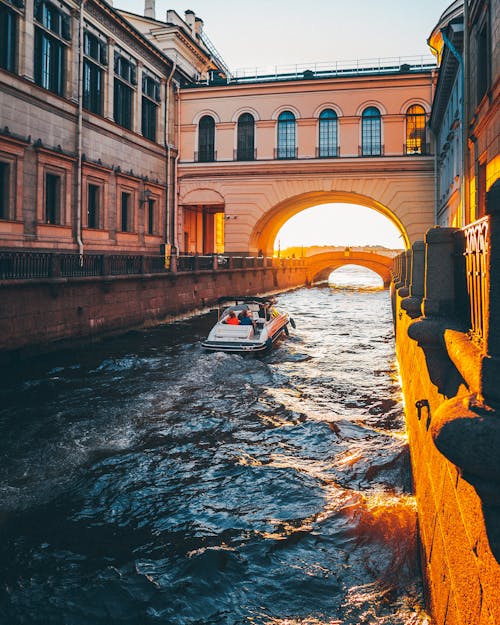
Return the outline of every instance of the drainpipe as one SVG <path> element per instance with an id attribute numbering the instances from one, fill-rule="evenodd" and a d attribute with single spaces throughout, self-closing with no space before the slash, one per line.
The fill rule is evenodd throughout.
<path id="1" fill-rule="evenodd" d="M 168 122 L 169 118 L 168 114 L 169 102 L 169 89 L 172 78 L 177 66 L 177 60 L 175 60 L 166 81 L 165 88 L 164 130 L 164 143 L 166 150 L 166 210 L 165 229 L 164 236 L 166 245 L 167 244 L 171 243 L 171 226 L 170 222 L 171 206 L 171 197 L 170 188 L 171 184 L 170 149 L 170 145 L 168 139 Z"/>
<path id="2" fill-rule="evenodd" d="M 79 64 L 78 71 L 78 108 L 77 131 L 77 182 L 76 205 L 77 210 L 76 219 L 76 239 L 78 246 L 80 260 L 80 264 L 83 265 L 83 258 L 84 248 L 82 238 L 82 131 L 83 109 L 83 42 L 84 30 L 83 26 L 84 22 L 83 17 L 86 0 L 81 0 L 79 14 L 79 30 L 78 45 L 79 55 L 78 60 Z"/>
<path id="3" fill-rule="evenodd" d="M 174 81 L 176 109 L 176 117 L 177 131 L 176 135 L 177 151 L 174 161 L 173 188 L 174 200 L 172 241 L 173 247 L 173 252 L 178 256 L 177 227 L 178 203 L 178 192 L 177 177 L 178 163 L 180 155 L 180 113 L 179 88 L 178 84 Z"/>
<path id="4" fill-rule="evenodd" d="M 447 45 L 450 51 L 457 60 L 459 64 L 459 68 L 461 77 L 462 99 L 462 104 L 460 113 L 462 130 L 462 166 L 460 190 L 461 204 L 461 222 L 460 227 L 465 226 L 466 209 L 465 205 L 466 199 L 465 181 L 466 179 L 465 171 L 467 147 L 467 137 L 465 109 L 466 104 L 465 99 L 465 75 L 464 60 L 447 36 L 443 28 L 441 32 L 445 45 Z M 465 26 L 466 12 L 468 17 L 468 10 L 465 12 L 465 7 L 468 3 L 468 0 L 464 0 L 464 46 L 465 48 L 466 32 Z"/>

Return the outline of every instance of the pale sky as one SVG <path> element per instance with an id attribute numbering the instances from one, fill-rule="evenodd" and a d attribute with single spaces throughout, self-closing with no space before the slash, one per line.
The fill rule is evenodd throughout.
<path id="1" fill-rule="evenodd" d="M 182 17 L 188 8 L 204 21 L 204 30 L 231 71 L 247 68 L 267 68 L 278 66 L 395 57 L 430 56 L 426 40 L 443 12 L 453 0 L 305 0 L 188 0 L 184 1 L 156 0 L 156 19 L 165 21 L 167 9 L 173 9 Z M 402 240 L 392 223 L 386 218 L 372 210 L 347 204 L 342 211 L 340 205 L 324 205 L 298 214 L 282 228 L 275 243 L 277 248 L 279 238 L 281 247 L 318 244 L 351 245 L 380 244 L 392 248 L 403 247 Z M 115 0 L 114 7 L 143 15 L 144 0 Z"/>
<path id="2" fill-rule="evenodd" d="M 279 246 L 283 249 L 294 246 L 323 245 L 348 245 L 352 246 L 369 245 L 382 245 L 391 249 L 404 248 L 404 242 L 400 233 L 396 226 L 383 215 L 369 208 L 351 204 L 327 204 L 307 209 L 296 215 L 286 222 L 279 232 L 275 242 L 275 250 Z"/>
<path id="3" fill-rule="evenodd" d="M 429 55 L 426 40 L 444 9 L 451 4 L 450 0 L 328 0 L 202 0 L 156 0 L 156 19 L 165 21 L 167 9 L 174 9 L 182 18 L 186 9 L 193 10 L 204 22 L 205 31 L 231 70 L 248 67 L 310 63 L 397 56 Z M 114 0 L 114 7 L 143 15 L 145 0 Z"/>

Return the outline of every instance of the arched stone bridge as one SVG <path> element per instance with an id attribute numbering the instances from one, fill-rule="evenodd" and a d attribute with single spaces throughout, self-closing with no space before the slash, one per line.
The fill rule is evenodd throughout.
<path id="1" fill-rule="evenodd" d="M 395 254 L 388 253 L 387 255 L 370 251 L 364 251 L 354 248 L 347 247 L 345 250 L 325 252 L 313 255 L 306 258 L 308 268 L 307 274 L 310 284 L 327 280 L 328 277 L 332 271 L 346 265 L 357 265 L 371 270 L 381 277 L 385 288 L 389 286 L 391 279 L 390 267 Z"/>

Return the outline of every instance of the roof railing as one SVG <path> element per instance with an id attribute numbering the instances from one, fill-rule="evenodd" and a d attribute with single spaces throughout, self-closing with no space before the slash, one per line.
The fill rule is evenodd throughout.
<path id="1" fill-rule="evenodd" d="M 435 57 L 430 55 L 385 57 L 324 62 L 305 63 L 290 65 L 244 68 L 236 69 L 228 79 L 228 82 L 235 83 L 280 80 L 324 78 L 346 75 L 357 75 L 379 73 L 402 73 L 433 69 L 437 67 Z"/>

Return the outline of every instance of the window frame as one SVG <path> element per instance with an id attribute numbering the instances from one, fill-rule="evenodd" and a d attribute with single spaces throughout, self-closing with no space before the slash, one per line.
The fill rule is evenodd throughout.
<path id="1" fill-rule="evenodd" d="M 91 31 L 88 26 L 84 28 L 83 61 L 83 99 L 82 104 L 84 109 L 101 116 L 104 114 L 105 72 L 107 68 L 107 43 L 104 36 Z"/>
<path id="2" fill-rule="evenodd" d="M 415 103 L 408 107 L 405 114 L 405 155 L 409 156 L 414 155 L 423 155 L 427 154 L 427 114 L 424 107 L 420 103 Z M 418 124 L 419 120 L 423 121 L 423 125 Z M 417 108 L 422 112 L 414 112 Z M 411 137 L 412 132 L 416 133 L 415 136 Z"/>
<path id="3" fill-rule="evenodd" d="M 114 53 L 113 98 L 113 120 L 119 125 L 129 130 L 133 130 L 134 116 L 134 109 L 133 105 L 137 82 L 137 62 L 131 57 L 119 48 L 116 48 Z"/>
<path id="4" fill-rule="evenodd" d="M 245 112 L 238 117 L 237 124 L 236 151 L 236 161 L 250 161 L 255 160 L 255 118 L 251 113 Z"/>
<path id="5" fill-rule="evenodd" d="M 43 182 L 43 223 L 52 226 L 57 226 L 64 225 L 64 219 L 62 202 L 63 198 L 63 176 L 59 173 L 49 169 L 44 171 Z M 54 206 L 49 208 L 48 203 L 50 198 L 49 197 L 48 185 L 49 179 L 55 181 L 54 192 L 54 198 L 55 202 Z"/>
<path id="6" fill-rule="evenodd" d="M 216 128 L 216 122 L 213 116 L 206 114 L 201 117 L 198 123 L 198 145 L 197 162 L 215 162 L 216 160 L 215 142 Z M 207 123 L 209 119 L 211 123 Z"/>
<path id="7" fill-rule="evenodd" d="M 328 108 L 323 109 L 318 117 L 318 158 L 332 158 L 338 156 L 338 116 L 335 110 Z M 334 115 L 326 117 L 330 113 Z"/>
<path id="8" fill-rule="evenodd" d="M 35 84 L 64 98 L 67 68 L 67 52 L 71 39 L 71 19 L 70 15 L 48 0 L 36 0 L 34 7 L 34 44 L 33 48 L 34 60 L 34 76 Z"/>
<path id="9" fill-rule="evenodd" d="M 158 124 L 157 122 L 160 99 L 160 87 L 161 83 L 159 79 L 143 71 L 142 81 L 141 126 L 142 136 L 156 143 L 157 139 Z"/>
<path id="10" fill-rule="evenodd" d="M 365 157 L 382 156 L 383 152 L 382 145 L 382 115 L 379 109 L 375 106 L 368 106 L 363 111 L 361 117 L 361 156 Z M 376 111 L 377 115 L 368 114 L 369 111 Z"/>
<path id="11" fill-rule="evenodd" d="M 0 39 L 2 42 L 7 41 L 7 45 L 0 46 L 0 68 L 13 73 L 18 73 L 19 52 L 18 50 L 19 34 L 19 17 L 20 13 L 16 10 L 14 6 L 10 6 L 2 2 L 0 5 Z"/>
<path id="12" fill-rule="evenodd" d="M 282 160 L 295 159 L 297 155 L 297 143 L 296 122 L 296 118 L 293 112 L 288 110 L 285 110 L 280 113 L 277 120 L 277 139 L 276 158 Z"/>

